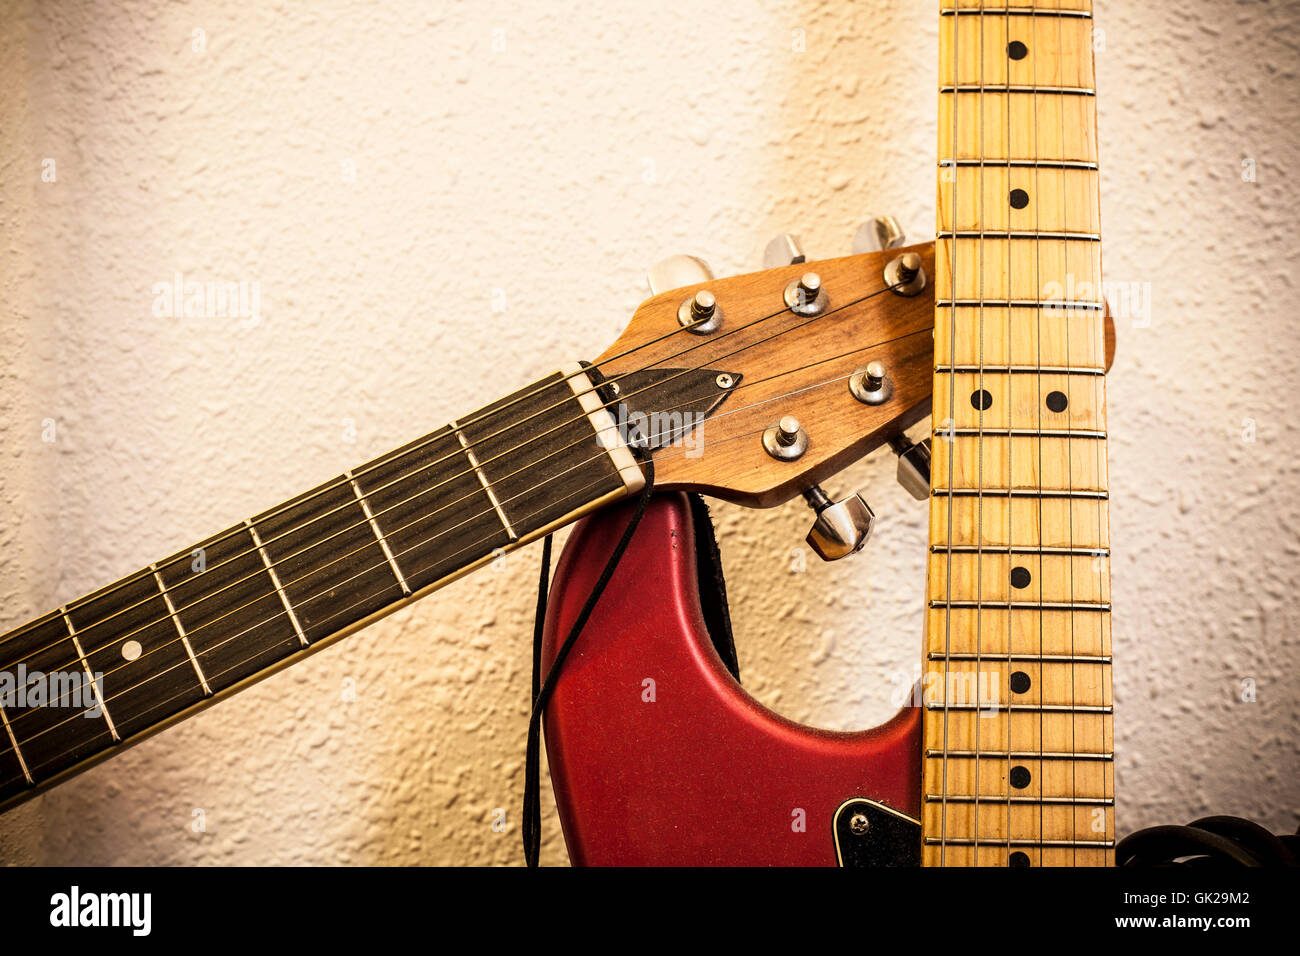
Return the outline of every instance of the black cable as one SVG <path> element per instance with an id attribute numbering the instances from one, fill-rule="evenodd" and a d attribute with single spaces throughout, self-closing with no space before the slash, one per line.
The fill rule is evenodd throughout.
<path id="1" fill-rule="evenodd" d="M 1116 847 L 1116 866 L 1133 868 L 1178 866 L 1201 867 L 1225 866 L 1264 867 L 1297 867 L 1296 836 L 1276 836 L 1257 824 L 1241 818 L 1228 816 L 1211 816 L 1196 820 L 1188 826 L 1155 826 L 1138 831 L 1122 839 Z"/>
<path id="2" fill-rule="evenodd" d="M 643 456 L 645 483 L 636 507 L 623 533 L 565 639 L 558 649 L 544 680 L 539 683 L 542 638 L 546 610 L 550 555 L 550 536 L 546 540 L 543 555 L 534 632 L 533 663 L 533 705 L 528 729 L 523 810 L 522 835 L 526 864 L 530 867 L 537 867 L 540 850 L 540 752 L 541 720 L 564 662 L 613 575 L 647 508 L 654 486 L 654 462 L 648 453 Z"/>

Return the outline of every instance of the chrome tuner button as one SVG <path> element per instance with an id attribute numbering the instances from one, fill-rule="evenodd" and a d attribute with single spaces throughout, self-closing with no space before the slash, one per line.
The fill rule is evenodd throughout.
<path id="1" fill-rule="evenodd" d="M 832 502 L 819 486 L 815 485 L 803 493 L 804 497 L 817 516 L 806 540 L 810 547 L 825 561 L 837 560 L 857 552 L 866 544 L 874 525 L 874 514 L 860 494 L 853 494 L 839 502 Z"/>
<path id="2" fill-rule="evenodd" d="M 763 263 L 765 269 L 778 268 L 806 262 L 806 256 L 797 237 L 789 234 L 781 234 L 770 241 L 765 248 L 763 255 Z"/>
<path id="3" fill-rule="evenodd" d="M 854 398 L 866 405 L 881 405 L 892 396 L 893 387 L 882 363 L 875 360 L 849 377 L 849 389 Z"/>
<path id="4" fill-rule="evenodd" d="M 819 275 L 813 272 L 806 272 L 798 279 L 789 283 L 784 292 L 784 300 L 788 308 L 796 314 L 810 317 L 819 315 L 826 311 L 828 300 Z"/>
<path id="5" fill-rule="evenodd" d="M 906 240 L 905 234 L 897 219 L 891 216 L 881 216 L 869 219 L 860 226 L 853 239 L 852 250 L 856 254 L 893 249 L 904 244 Z"/>
<path id="6" fill-rule="evenodd" d="M 800 458 L 809 448 L 809 436 L 795 417 L 787 415 L 781 418 L 779 422 L 765 430 L 762 437 L 762 445 L 769 455 L 779 460 L 791 461 Z"/>
<path id="7" fill-rule="evenodd" d="M 684 300 L 678 308 L 678 321 L 681 326 L 694 334 L 707 335 L 717 330 L 722 325 L 722 312 L 713 293 L 707 290 L 701 290 L 694 295 Z"/>
<path id="8" fill-rule="evenodd" d="M 893 259 L 886 265 L 883 275 L 886 285 L 896 294 L 909 297 L 919 294 L 926 286 L 927 280 L 920 257 L 914 253 L 907 253 Z"/>
<path id="9" fill-rule="evenodd" d="M 929 437 L 917 443 L 912 442 L 904 435 L 899 434 L 890 440 L 890 446 L 898 456 L 897 479 L 904 489 L 916 499 L 923 501 L 930 497 L 931 468 L 931 446 Z"/>
<path id="10" fill-rule="evenodd" d="M 715 278 L 706 262 L 700 258 L 684 255 L 675 255 L 662 260 L 656 264 L 647 272 L 646 281 L 652 295 L 686 286 L 699 284 L 711 281 Z"/>

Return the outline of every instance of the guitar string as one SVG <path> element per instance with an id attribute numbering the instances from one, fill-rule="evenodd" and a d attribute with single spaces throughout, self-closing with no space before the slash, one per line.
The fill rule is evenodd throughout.
<path id="1" fill-rule="evenodd" d="M 784 371 L 752 383 L 757 385 L 821 365 L 842 360 L 863 351 L 868 351 L 896 341 L 922 334 L 930 329 L 928 327 L 892 339 L 866 345 L 842 354 L 813 362 L 799 368 Z M 761 405 L 780 400 L 796 394 L 844 381 L 851 377 L 850 373 L 774 396 L 729 410 L 713 419 L 715 421 Z M 299 583 L 369 548 L 375 547 L 372 542 L 337 557 L 333 561 L 282 583 L 282 588 Z M 343 581 L 334 583 L 321 592 L 310 596 L 294 606 L 300 610 L 313 600 L 336 590 L 356 578 L 371 571 L 384 567 L 388 563 L 387 558 L 354 574 Z M 417 542 L 401 551 L 395 553 L 394 557 L 404 555 L 416 549 L 425 547 L 476 517 L 493 513 L 490 509 L 463 520 L 456 525 L 438 531 L 427 538 Z M 222 615 L 195 628 L 186 630 L 185 635 L 192 636 L 217 623 L 262 600 L 269 598 L 271 594 L 264 594 L 229 611 Z M 601 460 L 603 453 L 571 466 L 556 474 L 551 476 L 527 490 L 506 500 L 511 501 L 523 496 L 550 482 L 558 479 L 590 462 Z M 179 636 L 152 649 L 134 660 L 119 665 L 100 676 L 108 676 L 149 656 L 181 642 L 184 638 Z M 448 555 L 440 555 L 438 564 L 465 551 L 483 544 L 492 538 L 478 539 Z M 126 635 L 115 639 L 95 649 L 94 653 L 101 653 L 116 645 L 124 643 L 131 635 Z M 11 727 L 41 708 L 37 707 L 23 712 L 10 720 Z M 590 483 L 559 499 L 562 501 L 595 486 L 595 483 Z M 419 518 L 391 532 L 390 536 L 421 522 L 425 518 Z M 682 435 L 695 426 L 684 424 L 678 428 L 668 433 Z M 551 501 L 537 511 L 531 512 L 523 516 L 526 520 L 556 503 Z M 288 612 L 281 611 L 266 620 L 257 622 L 254 627 L 259 626 Z M 49 706 L 57 705 L 72 689 L 49 703 Z M 78 658 L 61 665 L 65 667 L 72 666 L 85 658 Z M 421 574 L 437 564 L 419 569 L 412 573 Z M 157 619 L 154 625 L 168 620 L 170 616 Z M 190 663 L 188 658 L 180 661 L 181 665 Z M 760 429 L 753 434 L 761 434 L 764 429 Z M 729 438 L 714 444 L 720 444 L 731 439 Z M 212 649 L 205 647 L 205 653 Z M 35 738 L 29 737 L 27 742 Z M 349 605 L 346 610 L 355 605 Z"/>
<path id="2" fill-rule="evenodd" d="M 720 356 L 714 356 L 697 367 L 685 369 L 653 385 L 620 397 L 624 401 L 652 387 L 657 387 L 680 377 L 700 370 L 716 362 L 722 361 L 750 348 L 765 344 L 781 335 L 797 331 L 811 324 L 817 320 L 860 304 L 893 288 L 893 285 L 887 284 L 880 289 L 799 323 L 767 337 L 753 342 Z M 314 517 L 310 520 L 286 530 L 261 542 L 262 549 L 290 535 L 295 534 L 339 512 L 360 504 L 365 500 L 389 488 L 413 478 L 443 462 L 462 454 L 462 449 L 458 449 L 455 453 L 422 466 L 387 483 L 362 494 L 354 493 L 354 497 L 340 505 Z M 299 550 L 283 557 L 279 561 L 286 561 L 341 534 L 368 523 L 371 518 L 377 518 L 417 498 L 431 493 L 459 478 L 474 474 L 474 470 L 470 469 L 439 482 L 385 508 L 338 530 L 322 541 L 315 541 Z M 499 460 L 540 439 L 567 426 L 580 423 L 586 420 L 585 415 L 562 423 L 539 435 L 533 436 L 526 441 L 493 457 L 479 462 L 480 467 Z M 157 599 L 158 595 L 152 595 L 102 617 L 95 621 L 81 626 L 80 630 L 84 632 L 100 626 L 120 615 Z M 0 648 L 11 641 L 20 637 L 29 632 L 34 626 L 45 622 L 41 617 L 36 620 L 0 638 Z M 204 571 L 209 572 L 238 560 L 258 553 L 260 549 L 256 546 L 236 553 L 209 568 Z M 785 315 L 788 310 L 782 310 L 715 337 L 714 341 L 755 326 L 767 320 Z M 128 579 L 91 596 L 98 600 L 132 583 L 143 572 L 137 572 Z M 16 662 L 12 662 L 7 666 L 13 666 L 61 643 L 65 638 L 60 638 L 54 642 L 30 652 Z M 476 495 L 479 489 L 453 501 L 444 504 L 432 514 L 424 516 L 425 521 L 435 514 Z M 228 589 L 261 573 L 261 569 L 226 585 L 222 590 Z M 537 416 L 539 412 L 493 434 L 498 435 L 517 427 Z M 168 618 L 166 616 L 137 627 L 134 634 Z M 497 479 L 500 482 L 516 475 L 532 466 L 528 465 Z M 700 343 L 663 360 L 670 361 L 701 345 L 710 343 Z M 166 596 L 177 584 L 169 588 L 165 585 L 160 585 L 161 596 Z M 560 408 L 577 397 L 572 396 L 550 408 Z M 586 439 L 581 439 L 563 447 L 561 451 L 582 443 Z M 296 506 L 315 496 L 318 492 L 292 504 Z M 162 567 L 167 566 L 165 562 L 157 568 L 160 578 Z M 244 529 L 236 527 L 230 534 L 243 531 Z M 362 471 L 353 473 L 353 478 L 366 472 Z M 201 600 L 212 598 L 213 594 L 207 594 Z M 495 436 L 490 435 L 479 441 L 484 441 Z M 554 387 L 559 382 L 553 382 L 547 387 Z M 447 435 L 438 435 L 439 439 Z M 211 547 L 215 540 L 207 545 Z M 474 447 L 474 442 L 469 447 Z"/>
<path id="3" fill-rule="evenodd" d="M 1073 609 L 1075 598 L 1074 558 L 1067 560 L 1069 571 L 1071 609 L 1068 613 L 1071 653 L 1070 670 L 1070 753 L 1076 756 L 1070 761 L 1071 787 L 1071 848 L 1072 866 L 1078 865 L 1077 803 L 1078 788 L 1077 781 L 1077 728 L 1078 716 L 1074 709 L 1077 701 L 1075 678 L 1077 666 L 1075 662 L 1075 633 L 1076 613 Z M 1063 32 L 1060 22 L 1063 18 L 1058 16 L 1057 89 L 1065 88 L 1064 64 L 1065 56 Z M 1061 159 L 1066 158 L 1065 119 L 1065 105 L 1059 95 L 1056 99 L 1061 113 L 1058 121 Z M 1067 436 L 1067 486 L 1073 495 L 1073 440 Z M 1070 262 L 1070 243 L 1066 240 L 1060 240 L 1066 283 L 1071 283 Z M 1061 188 L 1061 218 L 1062 234 L 1066 232 L 1069 224 L 1068 207 L 1068 190 Z M 1069 544 L 1072 554 L 1074 547 L 1074 506 L 1072 497 L 1067 499 Z M 1065 428 L 1068 436 L 1072 430 L 1069 412 L 1072 403 L 1071 386 L 1067 376 L 1066 389 L 1067 398 Z M 1065 322 L 1064 334 L 1067 365 L 1071 355 L 1069 322 Z M 1057 0 L 1058 9 L 1064 9 L 1064 0 Z"/>
<path id="4" fill-rule="evenodd" d="M 1045 703 L 1044 656 L 1044 606 L 1045 560 L 1042 552 L 1044 523 L 1043 516 L 1043 500 L 1040 496 L 1037 503 L 1038 517 L 1038 576 L 1039 586 L 1038 643 L 1039 657 L 1037 678 L 1040 709 L 1038 713 L 1038 742 L 1039 758 L 1036 769 L 1039 795 L 1038 831 L 1039 841 L 1037 856 L 1040 869 L 1044 864 L 1045 805 L 1042 801 L 1045 766 L 1044 753 L 1045 716 L 1041 707 Z M 1036 232 L 1040 229 L 1043 191 L 1040 161 L 1038 70 L 1039 40 L 1038 24 L 1033 19 L 1033 82 L 1034 92 L 1032 96 L 1034 151 L 1034 219 Z M 1040 305 L 1035 314 L 1036 333 L 1037 381 L 1035 408 L 1040 436 L 1037 442 L 1039 480 L 1044 473 L 1043 446 L 1041 435 L 1043 420 L 1044 387 L 1042 376 L 1043 309 Z M 1035 288 L 1040 297 L 1043 291 L 1041 244 L 1034 246 L 1034 276 Z M 1063 185 L 1064 174 L 1062 170 L 1061 179 Z"/>
<path id="5" fill-rule="evenodd" d="M 975 711 L 972 718 L 975 726 L 974 757 L 974 806 L 972 840 L 972 855 L 974 867 L 979 867 L 981 846 L 979 821 L 980 797 L 981 722 L 984 718 L 980 709 L 980 678 L 982 670 L 983 585 L 984 463 L 984 409 L 985 319 L 985 275 L 988 266 L 985 233 L 986 218 L 984 181 L 986 154 L 985 142 L 986 124 L 984 0 L 980 0 L 980 12 L 977 17 L 979 49 L 979 115 L 980 187 L 977 191 L 979 210 L 979 240 L 977 262 L 979 277 L 978 344 L 978 387 L 980 399 L 977 415 L 977 439 L 976 446 L 977 468 L 976 603 Z"/>
<path id="6" fill-rule="evenodd" d="M 952 546 L 954 502 L 956 496 L 948 494 L 946 506 L 948 511 L 947 529 L 948 541 L 945 581 L 945 637 L 943 703 L 943 757 L 941 761 L 942 786 L 941 795 L 940 866 L 947 866 L 947 857 L 950 713 L 952 605 Z M 949 360 L 952 370 L 959 364 L 956 347 L 957 303 L 960 298 L 958 287 L 958 242 L 955 231 L 949 241 L 951 246 L 949 334 Z M 954 91 L 951 99 L 952 125 L 952 186 L 950 192 L 950 216 L 955 220 L 956 215 L 960 166 L 956 165 L 961 155 L 959 132 L 960 97 Z M 953 91 L 960 87 L 961 18 L 958 14 L 961 0 L 953 0 L 952 37 Z M 949 416 L 947 421 L 954 430 L 956 426 L 956 372 L 951 370 L 948 374 L 949 384 Z M 948 489 L 953 489 L 956 443 L 954 434 L 948 452 Z"/>
<path id="7" fill-rule="evenodd" d="M 1002 787 L 1006 795 L 1006 845 L 1002 863 L 1006 866 L 1011 866 L 1012 852 L 1011 753 L 1014 749 L 1013 714 L 1007 709 L 1005 738 L 1008 752 Z M 1002 587 L 1006 588 L 1010 602 L 1010 574 L 1012 569 L 1014 542 L 1014 515 L 1013 500 L 1009 497 L 1006 503 L 1007 519 L 1007 562 Z M 1012 85 L 1011 47 L 1012 37 L 1011 14 L 1006 12 L 1002 26 L 1004 82 L 1009 89 Z M 1005 670 L 1008 690 L 1007 700 L 1010 705 L 1014 691 L 1011 687 L 1013 639 L 1010 610 L 1006 619 L 1006 647 L 1008 658 Z M 1010 374 L 1006 374 L 1005 381 L 1006 420 L 1009 430 L 1015 431 L 1015 392 Z M 1004 181 L 1005 197 L 1000 197 L 1000 201 L 1005 201 L 1007 229 L 1011 233 L 1011 220 L 1014 208 L 1010 201 L 1013 174 L 1012 167 L 1008 164 Z M 1006 440 L 1006 486 L 1010 489 L 1014 483 L 1014 439 L 1009 436 Z M 1008 92 L 1004 121 L 1005 135 L 1004 156 L 1008 161 L 1012 158 L 1010 96 Z M 1007 365 L 1011 364 L 1010 351 L 1013 339 L 1012 326 L 1012 310 L 1008 308 L 1005 345 Z M 1012 244 L 1008 241 L 1008 286 L 1014 271 L 1012 267 Z M 1033 17 L 1029 17 L 1031 40 L 1035 56 L 1037 52 Z M 1034 207 L 1036 213 L 1038 195 L 1035 186 Z M 1013 295 L 1012 290 L 1008 287 L 1008 296 Z"/>
<path id="8" fill-rule="evenodd" d="M 258 517 L 263 522 L 283 514 L 292 508 L 300 506 L 328 492 L 340 489 L 360 477 L 364 477 L 381 467 L 390 465 L 429 446 L 435 442 L 451 435 L 451 431 L 443 432 L 436 430 L 412 446 L 390 458 L 384 456 L 361 467 L 351 473 L 351 478 L 342 475 L 338 480 L 332 479 L 321 487 L 305 494 L 299 498 L 285 503 Z M 539 394 L 564 382 L 571 382 L 573 378 L 586 375 L 590 370 L 599 368 L 642 349 L 652 346 L 691 329 L 705 320 L 697 320 L 686 326 L 681 326 L 628 350 L 565 376 L 558 380 L 536 387 L 533 391 L 507 400 L 505 404 L 475 413 L 478 417 L 456 422 L 460 429 L 502 412 L 528 397 Z M 689 352 L 746 330 L 766 321 L 785 315 L 789 310 L 784 308 L 738 327 L 700 341 L 678 352 L 658 360 L 652 365 L 627 371 L 607 380 L 604 384 L 614 384 L 625 378 L 658 367 L 662 367 L 662 363 L 676 359 Z M 578 392 L 553 405 L 537 410 L 528 417 L 469 443 L 470 450 L 549 411 L 562 407 L 586 394 L 597 391 L 600 386 L 594 386 L 584 391 Z M 453 453 L 429 463 L 380 487 L 373 489 L 360 497 L 365 498 L 384 490 L 396 483 L 442 463 L 460 457 L 466 449 L 462 446 L 457 448 Z M 10 639 L 22 636 L 43 623 L 40 617 L 4 635 L 0 640 L 0 646 Z M 220 533 L 206 544 L 209 548 L 244 532 L 244 528 L 237 526 Z M 183 563 L 193 556 L 192 552 L 165 559 L 157 565 L 157 570 L 161 571 Z M 97 600 L 110 595 L 130 584 L 129 580 L 123 580 L 93 595 Z M 154 599 L 150 597 L 118 610 L 108 617 L 89 624 L 87 628 L 98 626 L 108 619 Z M 521 447 L 570 424 L 582 421 L 582 417 L 559 424 L 541 435 L 534 436 L 524 443 Z M 675 375 L 621 397 L 624 400 L 679 377 Z M 254 553 L 256 547 L 235 554 L 224 560 L 222 565 Z M 350 501 L 317 517 L 321 519 L 357 503 Z M 683 370 L 679 375 L 700 370 L 720 358 L 715 358 L 694 368 Z M 444 483 L 474 473 L 471 469 L 446 479 Z M 263 545 L 273 543 L 297 528 L 266 540 Z M 871 296 L 846 304 L 851 306 Z M 515 449 L 511 449 L 496 458 L 502 457 Z M 219 564 L 205 570 L 213 570 Z M 135 575 L 127 575 L 128 579 Z"/>
<path id="9" fill-rule="evenodd" d="M 175 663 L 125 687 L 100 701 L 107 713 L 107 704 L 131 692 L 177 668 L 186 668 L 190 666 L 189 658 L 183 658 Z M 846 375 L 837 376 L 766 399 L 748 406 L 731 410 L 728 414 L 734 414 L 746 408 L 764 404 L 794 395 L 843 382 L 852 376 Z M 204 653 L 208 653 L 270 622 L 287 615 L 288 610 L 282 610 L 267 618 L 254 623 L 242 631 L 204 649 Z M 20 741 L 20 745 L 29 745 L 38 738 L 74 720 L 82 718 L 88 711 L 83 709 Z M 385 562 L 381 561 L 355 574 L 351 577 L 325 590 L 309 597 L 295 605 L 300 608 L 304 607 L 313 600 L 326 594 L 355 578 L 384 566 Z M 37 765 L 29 765 L 29 772 L 57 761 L 78 750 L 85 743 L 83 742 L 58 752 Z M 229 667 L 210 675 L 210 679 L 214 679 L 257 659 L 265 654 L 265 647 Z M 62 695 L 54 702 L 44 703 L 15 716 L 9 721 L 12 728 L 22 719 L 50 706 L 62 699 Z M 858 352 L 878 347 L 881 342 L 874 345 L 865 346 L 838 356 L 812 363 L 805 368 L 840 360 Z M 760 428 L 752 431 L 734 434 L 715 442 L 716 445 L 761 434 L 765 429 Z M 405 554 L 420 547 L 429 545 L 443 534 L 440 532 L 403 550 L 398 554 Z M 338 616 L 346 613 L 367 599 L 363 599 L 334 612 L 319 622 L 323 624 Z M 149 709 L 130 716 L 138 717 L 160 707 L 187 692 L 183 691 L 166 698 Z M 689 450 L 682 450 L 669 455 L 655 454 L 655 461 L 659 462 L 671 458 L 688 454 Z M 421 574 L 435 567 L 449 556 L 440 556 L 439 561 L 416 570 L 414 574 Z M 0 788 L 24 777 L 21 773 L 0 781 Z M 564 497 L 572 497 L 594 487 L 596 483 L 591 483 Z M 180 642 L 180 638 L 176 638 L 148 653 L 153 653 Z M 454 556 L 462 551 L 483 544 L 481 539 L 449 555 Z M 546 506 L 524 516 L 527 518 L 539 513 L 555 503 L 549 501 Z M 673 431 L 684 435 L 692 426 L 683 425 Z M 101 676 L 107 676 L 135 662 L 128 662 Z M 922 333 L 928 329 L 922 329 L 899 338 L 909 337 Z M 770 377 L 766 382 L 793 372 L 784 372 Z M 190 633 L 192 634 L 214 622 L 208 622 Z M 111 642 L 97 651 L 104 650 L 116 642 Z M 553 476 L 538 484 L 544 484 L 557 476 Z M 110 745 L 110 748 L 122 742 L 118 741 Z"/>

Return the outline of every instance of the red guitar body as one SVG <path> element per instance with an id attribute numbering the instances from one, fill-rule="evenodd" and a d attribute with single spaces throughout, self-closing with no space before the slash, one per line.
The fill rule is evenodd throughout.
<path id="1" fill-rule="evenodd" d="M 829 732 L 796 724 L 760 705 L 734 679 L 715 641 L 719 628 L 729 632 L 721 587 L 710 596 L 711 576 L 701 583 L 701 568 L 711 563 L 696 550 L 704 540 L 712 550 L 712 530 L 685 494 L 673 493 L 654 497 L 632 542 L 566 662 L 545 716 L 545 736 L 551 776 L 570 858 L 575 865 L 836 865 L 838 857 L 833 824 L 838 809 L 852 798 L 866 798 L 915 819 L 919 817 L 921 781 L 921 710 L 909 706 L 881 727 L 861 732 Z M 544 658 L 546 667 L 586 600 L 634 509 L 627 504 L 586 518 L 574 529 L 556 569 L 546 623 Z"/>

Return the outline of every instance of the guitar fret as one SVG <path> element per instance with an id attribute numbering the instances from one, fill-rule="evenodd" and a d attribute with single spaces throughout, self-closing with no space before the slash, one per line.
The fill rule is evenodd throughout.
<path id="1" fill-rule="evenodd" d="M 936 298 L 936 308 L 1014 308 L 1043 309 L 1063 312 L 1080 311 L 1104 311 L 1105 303 L 1080 300 L 1047 299 L 1043 300 L 1029 299 L 941 298 Z"/>
<path id="2" fill-rule="evenodd" d="M 941 794 L 927 793 L 924 798 L 926 803 L 944 803 L 963 804 L 978 803 L 1023 805 L 1028 804 L 1058 806 L 1114 806 L 1114 801 L 1112 797 L 1064 796 L 1027 796 L 981 795 L 977 797 L 972 794 Z"/>
<path id="3" fill-rule="evenodd" d="M 930 493 L 936 497 L 983 497 L 1049 499 L 1077 499 L 1108 500 L 1108 492 L 1085 490 L 1018 489 L 996 488 L 959 488 L 955 489 L 933 488 Z"/>
<path id="4" fill-rule="evenodd" d="M 1112 708 L 1108 705 L 998 704 L 990 702 L 980 703 L 960 703 L 926 702 L 925 709 L 929 711 L 948 712 L 948 711 L 986 713 L 1062 713 L 1085 714 L 1112 714 Z"/>
<path id="5" fill-rule="evenodd" d="M 968 751 L 927 749 L 924 756 L 928 759 L 956 758 L 961 759 L 985 759 L 1075 761 L 1113 761 L 1113 753 L 1061 752 L 1018 751 L 990 751 L 986 750 Z"/>
<path id="6" fill-rule="evenodd" d="M 938 160 L 938 167 L 943 168 L 960 167 L 964 168 L 973 167 L 1047 169 L 1096 171 L 1100 168 L 1096 162 L 1073 160 L 1000 159 L 970 158 L 962 159 L 947 158 Z"/>
<path id="7" fill-rule="evenodd" d="M 969 610 L 975 609 L 996 610 L 1063 611 L 1108 612 L 1112 609 L 1108 603 L 1072 602 L 1018 602 L 996 601 L 947 601 L 934 599 L 929 602 L 930 609 Z"/>
<path id="8" fill-rule="evenodd" d="M 943 8 L 940 12 L 942 16 L 969 16 L 973 15 L 994 17 L 1019 16 L 1053 17 L 1068 18 L 1091 19 L 1091 12 L 1086 10 L 1023 7 L 1010 7 L 1004 6 L 995 8 L 991 7 L 971 7 Z"/>
<path id="9" fill-rule="evenodd" d="M 930 661 L 952 661 L 999 662 L 1054 663 L 1111 664 L 1110 655 L 1015 654 L 995 653 L 958 653 L 930 652 L 927 656 Z"/>
<path id="10" fill-rule="evenodd" d="M 413 593 L 396 562 L 387 541 L 381 532 L 365 497 L 362 493 L 350 469 L 345 474 L 370 527 L 373 532 L 380 547 L 404 594 L 408 596 Z"/>
<path id="11" fill-rule="evenodd" d="M 298 619 L 297 615 L 290 601 L 281 584 L 273 563 L 270 559 L 254 526 L 248 518 L 244 522 L 274 587 L 285 609 L 300 642 L 303 647 L 309 646 L 309 642 Z"/>
<path id="12" fill-rule="evenodd" d="M 517 540 L 518 536 L 514 530 L 497 497 L 490 482 L 484 473 L 470 445 L 457 422 L 453 421 L 449 426 L 457 437 L 474 472 L 478 478 L 494 509 L 511 541 Z"/>
<path id="13" fill-rule="evenodd" d="M 1100 236 L 1092 233 L 1055 231 L 1000 230 L 996 231 L 962 230 L 945 230 L 937 233 L 937 239 L 944 240 L 1031 240 L 1100 242 Z"/>
<path id="14" fill-rule="evenodd" d="M 1033 555 L 1101 557 L 1109 556 L 1109 548 L 1038 547 L 1017 545 L 1012 546 L 994 545 L 930 545 L 930 552 L 934 554 L 944 553 L 961 554 L 1026 554 Z"/>
<path id="15" fill-rule="evenodd" d="M 936 428 L 932 433 L 936 435 L 949 435 L 963 437 L 1032 437 L 1092 439 L 1103 440 L 1108 436 L 1105 431 L 1081 429 L 1043 429 L 1021 428 L 981 428 L 963 427 L 961 428 Z"/>
<path id="16" fill-rule="evenodd" d="M 1115 844 L 1113 840 L 1095 840 L 1013 839 L 990 837 L 977 840 L 972 838 L 936 837 L 926 837 L 925 845 L 938 846 L 943 845 L 965 847 L 984 846 L 1050 848 L 1083 848 L 1106 849 L 1113 848 Z"/>
<path id="17" fill-rule="evenodd" d="M 59 610 L 67 629 L 69 637 L 74 647 L 85 674 L 87 680 L 97 701 L 111 736 L 114 742 L 121 740 L 108 709 L 99 685 L 95 678 L 68 613 L 66 607 L 61 607 Z"/>
<path id="18" fill-rule="evenodd" d="M 0 721 L 3 725 L 24 778 L 29 785 L 34 783 L 34 780 L 23 755 L 8 719 L 2 706 L 0 706 Z"/>
<path id="19" fill-rule="evenodd" d="M 178 616 L 170 596 L 155 563 L 150 565 L 150 569 L 184 648 L 202 687 L 205 696 L 212 696 L 212 691 L 192 647 L 184 626 Z"/>
<path id="20" fill-rule="evenodd" d="M 963 84 L 958 86 L 947 85 L 940 88 L 939 92 L 943 94 L 966 93 L 1019 93 L 1092 96 L 1097 95 L 1095 89 L 1074 87 L 1027 85 L 1020 84 L 1006 85 L 977 85 Z"/>
<path id="21" fill-rule="evenodd" d="M 937 374 L 975 374 L 981 371 L 994 374 L 1080 375 L 1101 376 L 1105 374 L 1105 368 L 1097 368 L 1072 366 L 984 365 L 942 365 L 934 367 Z"/>

